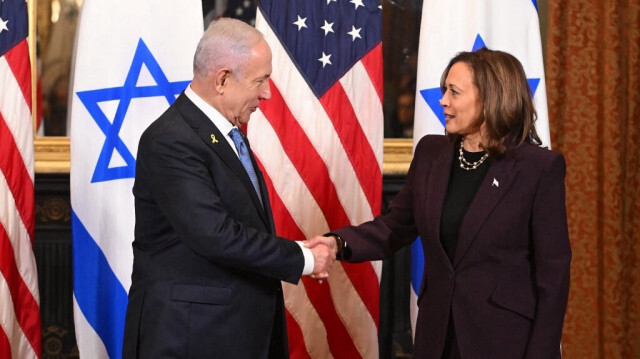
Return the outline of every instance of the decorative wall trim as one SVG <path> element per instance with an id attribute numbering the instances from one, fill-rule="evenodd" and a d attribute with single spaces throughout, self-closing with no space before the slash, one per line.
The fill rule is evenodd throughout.
<path id="1" fill-rule="evenodd" d="M 413 157 L 413 143 L 412 139 L 389 138 L 384 140 L 383 175 L 406 175 L 411 161 Z"/>
<path id="2" fill-rule="evenodd" d="M 45 137 L 37 137 L 34 142 L 35 152 L 35 169 L 36 173 L 69 173 L 70 167 L 70 142 L 69 137 L 55 137 L 47 136 Z"/>
<path id="3" fill-rule="evenodd" d="M 69 137 L 48 137 L 37 137 L 34 142 L 35 148 L 35 169 L 36 173 L 69 173 L 70 167 L 70 141 Z M 412 159 L 412 139 L 384 139 L 383 174 L 387 175 L 396 174 L 406 174 Z"/>

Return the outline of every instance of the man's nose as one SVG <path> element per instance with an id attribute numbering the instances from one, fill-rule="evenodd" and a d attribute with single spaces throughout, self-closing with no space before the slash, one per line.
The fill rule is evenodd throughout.
<path id="1" fill-rule="evenodd" d="M 269 100 L 271 97 L 271 80 L 268 80 L 264 88 L 261 92 L 260 97 L 263 100 Z"/>

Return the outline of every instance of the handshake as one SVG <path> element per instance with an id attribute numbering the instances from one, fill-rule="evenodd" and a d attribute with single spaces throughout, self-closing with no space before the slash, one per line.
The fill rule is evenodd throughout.
<path id="1" fill-rule="evenodd" d="M 314 260 L 314 266 L 312 274 L 309 276 L 321 283 L 328 278 L 328 273 L 331 267 L 337 258 L 339 248 L 338 243 L 342 240 L 332 235 L 327 236 L 316 236 L 303 242 L 305 247 L 311 250 Z"/>

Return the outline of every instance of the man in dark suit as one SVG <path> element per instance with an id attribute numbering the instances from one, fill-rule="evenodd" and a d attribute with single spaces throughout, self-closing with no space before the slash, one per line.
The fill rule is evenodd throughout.
<path id="1" fill-rule="evenodd" d="M 276 236 L 266 187 L 247 140 L 237 128 L 249 121 L 250 114 L 258 108 L 260 101 L 270 99 L 271 52 L 261 33 L 239 20 L 221 19 L 209 26 L 199 43 L 194 59 L 194 80 L 172 106 L 143 133 L 139 145 L 134 189 L 136 216 L 133 271 L 126 319 L 123 352 L 123 358 L 289 358 L 281 280 L 296 284 L 304 273 L 322 277 L 335 258 L 335 251 L 325 247 L 305 248 L 302 244 Z"/>

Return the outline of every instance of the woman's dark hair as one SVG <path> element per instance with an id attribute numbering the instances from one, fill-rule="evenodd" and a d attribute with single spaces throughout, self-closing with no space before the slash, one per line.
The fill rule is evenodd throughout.
<path id="1" fill-rule="evenodd" d="M 442 75 L 440 84 L 442 92 L 446 92 L 445 81 L 452 66 L 460 61 L 466 63 L 472 70 L 474 84 L 478 90 L 482 108 L 482 115 L 473 126 L 479 128 L 484 121 L 487 134 L 486 143 L 482 142 L 482 146 L 492 158 L 502 158 L 509 150 L 518 146 L 523 143 L 541 145 L 541 141 L 538 136 L 535 127 L 537 116 L 532 99 L 532 94 L 522 64 L 513 56 L 505 52 L 483 48 L 474 52 L 460 52 L 451 60 Z M 451 140 L 458 140 L 460 135 L 448 134 Z"/>

